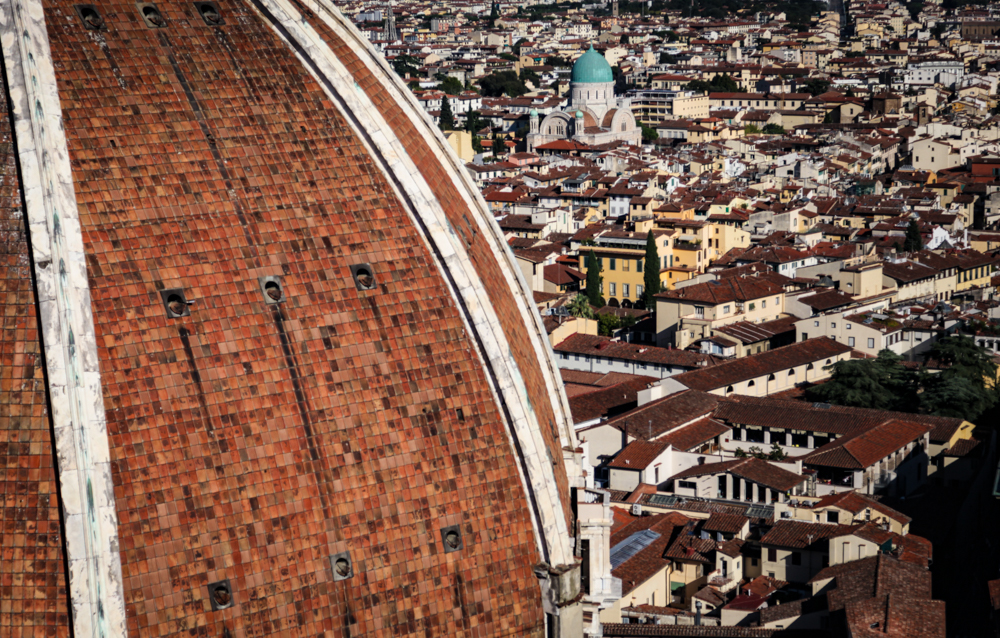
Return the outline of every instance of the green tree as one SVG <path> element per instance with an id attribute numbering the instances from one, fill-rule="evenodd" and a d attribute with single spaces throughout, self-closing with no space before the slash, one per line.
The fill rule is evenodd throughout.
<path id="1" fill-rule="evenodd" d="M 520 56 L 521 52 L 522 45 L 523 45 L 529 42 L 529 40 L 525 38 L 521 38 L 512 46 L 512 50 L 515 55 Z"/>
<path id="2" fill-rule="evenodd" d="M 414 76 L 418 74 L 420 62 L 414 57 L 407 55 L 399 55 L 393 59 L 392 64 L 394 71 L 401 77 L 405 78 L 409 76 Z"/>
<path id="3" fill-rule="evenodd" d="M 437 74 L 435 77 L 439 82 L 437 89 L 449 95 L 460 95 L 465 89 L 464 84 L 456 78 L 442 74 Z"/>
<path id="4" fill-rule="evenodd" d="M 536 87 L 540 86 L 541 80 L 538 74 L 529 68 L 525 67 L 520 70 L 519 79 L 525 84 L 529 82 Z"/>
<path id="5" fill-rule="evenodd" d="M 744 127 L 744 134 L 749 135 L 757 135 L 762 134 L 762 130 L 757 126 L 753 124 L 746 124 Z"/>
<path id="6" fill-rule="evenodd" d="M 594 312 L 589 300 L 584 294 L 577 294 L 566 307 L 572 316 L 580 318 L 590 319 L 594 319 Z"/>
<path id="7" fill-rule="evenodd" d="M 923 247 L 923 241 L 920 233 L 919 226 L 916 220 L 911 219 L 908 225 L 903 246 L 904 251 L 911 252 L 915 252 L 921 250 Z"/>
<path id="8" fill-rule="evenodd" d="M 620 320 L 616 315 L 608 313 L 598 315 L 598 329 L 599 335 L 606 336 L 613 336 L 614 332 L 620 327 Z"/>
<path id="9" fill-rule="evenodd" d="M 592 249 L 587 259 L 587 262 L 586 293 L 592 306 L 599 307 L 604 306 L 601 302 L 601 290 L 603 282 L 603 278 L 601 274 L 603 266 Z"/>
<path id="10" fill-rule="evenodd" d="M 925 355 L 925 360 L 935 360 L 942 369 L 938 374 L 926 373 L 922 380 L 924 391 L 920 396 L 921 410 L 931 414 L 964 418 L 973 422 L 997 403 L 998 397 L 996 379 L 998 368 L 989 351 L 977 345 L 972 338 L 960 335 L 954 335 L 938 340 Z"/>
<path id="11" fill-rule="evenodd" d="M 747 458 L 748 455 L 747 452 L 740 447 L 737 447 L 735 451 L 734 452 L 734 456 L 738 458 Z"/>
<path id="12" fill-rule="evenodd" d="M 781 135 L 785 134 L 785 130 L 781 125 L 770 123 L 765 125 L 762 131 L 764 134 L 771 135 Z"/>
<path id="13" fill-rule="evenodd" d="M 807 389 L 806 395 L 809 400 L 847 406 L 887 410 L 916 411 L 917 378 L 914 373 L 901 365 L 902 357 L 886 349 L 881 351 L 875 359 L 851 359 L 839 361 L 827 368 L 832 370 L 830 379 L 825 383 Z"/>
<path id="14" fill-rule="evenodd" d="M 933 346 L 925 355 L 925 360 L 936 360 L 944 370 L 941 374 L 965 378 L 975 383 L 992 387 L 995 381 L 998 368 L 989 351 L 977 345 L 972 338 L 960 335 L 952 335 L 939 340 Z"/>
<path id="15" fill-rule="evenodd" d="M 806 80 L 803 86 L 804 91 L 814 96 L 822 94 L 828 91 L 830 86 L 829 80 L 817 78 L 811 78 L 813 79 Z"/>
<path id="16" fill-rule="evenodd" d="M 687 90 L 706 92 L 740 92 L 740 85 L 727 74 L 718 74 L 709 81 L 699 80 L 692 81 L 685 86 Z"/>
<path id="17" fill-rule="evenodd" d="M 496 28 L 496 22 L 499 17 L 499 7 L 497 2 L 493 2 L 491 7 L 491 11 L 489 19 L 490 27 L 492 28 Z"/>
<path id="18" fill-rule="evenodd" d="M 659 138 L 658 132 L 653 128 L 643 123 L 636 119 L 636 126 L 639 127 L 642 132 L 642 140 L 646 143 L 651 143 L 657 141 Z"/>
<path id="19" fill-rule="evenodd" d="M 511 97 L 519 97 L 528 91 L 527 87 L 518 77 L 514 71 L 506 70 L 507 71 L 494 72 L 480 80 L 479 85 L 484 96 L 493 97 L 501 97 L 505 95 Z"/>
<path id="20" fill-rule="evenodd" d="M 455 130 L 455 120 L 447 96 L 443 96 L 442 101 L 439 119 L 439 126 L 441 130 Z"/>
<path id="21" fill-rule="evenodd" d="M 773 443 L 770 452 L 766 456 L 767 460 L 780 462 L 787 458 L 786 454 L 778 443 Z"/>
<path id="22" fill-rule="evenodd" d="M 646 309 L 655 313 L 655 295 L 659 292 L 660 284 L 660 261 L 655 239 L 651 229 L 647 233 L 645 252 L 645 256 L 643 262 L 643 278 L 644 282 L 643 299 Z"/>
<path id="23" fill-rule="evenodd" d="M 927 375 L 924 390 L 920 396 L 920 403 L 923 411 L 937 416 L 954 417 L 974 421 L 997 402 L 995 393 L 987 391 L 981 386 L 963 377 L 941 374 Z"/>
<path id="24" fill-rule="evenodd" d="M 476 133 L 482 129 L 485 125 L 478 111 L 473 110 L 466 113 L 465 126 L 465 130 L 471 133 Z"/>

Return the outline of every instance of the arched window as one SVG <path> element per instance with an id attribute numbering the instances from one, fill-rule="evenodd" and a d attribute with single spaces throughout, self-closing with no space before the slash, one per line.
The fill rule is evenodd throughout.
<path id="1" fill-rule="evenodd" d="M 790 369 L 788 373 L 788 376 L 793 376 L 795 375 L 795 371 L 794 369 Z"/>
<path id="2" fill-rule="evenodd" d="M 728 395 L 734 392 L 734 388 L 731 384 L 730 386 L 728 386 L 726 390 L 726 394 Z"/>
<path id="3" fill-rule="evenodd" d="M 830 365 L 831 363 L 831 359 L 827 359 L 825 365 Z"/>
<path id="4" fill-rule="evenodd" d="M 807 366 L 806 370 L 813 370 L 814 368 L 813 364 L 811 363 L 810 362 Z"/>
<path id="5" fill-rule="evenodd" d="M 775 380 L 775 376 L 774 374 L 770 374 L 767 380 L 769 381 L 773 381 Z"/>
<path id="6" fill-rule="evenodd" d="M 624 132 L 626 131 L 626 127 L 627 125 L 624 121 L 621 125 L 621 131 Z"/>
<path id="7" fill-rule="evenodd" d="M 552 128 L 550 125 L 547 129 L 547 132 L 550 136 L 552 133 Z"/>
<path id="8" fill-rule="evenodd" d="M 747 385 L 749 386 L 747 387 L 753 387 L 755 386 L 755 382 L 754 380 L 750 380 Z"/>

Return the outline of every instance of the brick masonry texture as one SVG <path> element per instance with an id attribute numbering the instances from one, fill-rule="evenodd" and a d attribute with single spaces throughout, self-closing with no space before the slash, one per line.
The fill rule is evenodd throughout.
<path id="1" fill-rule="evenodd" d="M 147 29 L 132 2 L 103 2 L 98 6 L 108 26 L 99 32 L 85 30 L 69 2 L 51 2 L 46 13 L 87 256 L 115 484 L 129 635 L 322 635 L 537 635 L 543 631 L 539 589 L 530 567 L 539 561 L 528 508 L 502 418 L 457 308 L 417 231 L 344 118 L 291 52 L 246 4 L 222 3 L 223 26 L 207 27 L 189 2 L 157 2 L 168 27 Z M 509 317 L 511 340 L 542 423 L 553 422 L 535 358 Z M 189 317 L 167 318 L 159 291 L 181 287 L 192 304 Z M 233 607 L 212 612 L 206 584 L 228 578 L 235 588 Z M 372 263 L 378 289 L 357 291 L 348 265 Z M 329 555 L 350 551 L 355 576 L 333 583 Z M 285 302 L 265 304 L 258 278 L 281 276 Z M 460 199 L 446 178 L 432 179 L 446 208 L 460 217 Z M 465 548 L 445 555 L 439 529 L 460 524 Z M 475 258 L 487 274 L 493 258 L 483 247 Z M 484 276 L 488 286 L 506 291 L 504 282 Z M 437 165 L 426 156 L 417 165 Z"/>
<path id="2" fill-rule="evenodd" d="M 5 638 L 64 637 L 69 636 L 68 595 L 59 512 L 54 450 L 49 422 L 43 360 L 37 320 L 37 305 L 32 283 L 29 246 L 19 184 L 5 89 L 0 95 L 0 248 L 0 287 L 2 291 L 3 311 L 0 321 L 0 635 Z"/>
<path id="3" fill-rule="evenodd" d="M 466 204 L 437 156 L 388 91 L 368 69 L 353 49 L 349 46 L 303 3 L 292 0 L 293 4 L 351 72 L 355 81 L 365 92 L 391 127 L 437 197 L 448 220 L 467 240 L 467 250 L 494 307 L 499 309 L 516 307 L 510 285 L 501 272 L 487 242 L 476 232 Z M 561 455 L 556 453 L 561 446 L 549 395 L 527 330 L 517 313 L 499 311 L 498 317 L 511 349 L 511 353 L 523 377 L 528 394 L 547 446 L 550 451 L 560 494 L 569 494 L 569 489 Z M 572 518 L 568 499 L 563 499 L 564 513 L 568 521 Z"/>

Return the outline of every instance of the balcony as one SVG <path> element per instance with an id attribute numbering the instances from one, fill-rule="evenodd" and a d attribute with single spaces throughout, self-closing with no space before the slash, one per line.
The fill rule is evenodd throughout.
<path id="1" fill-rule="evenodd" d="M 693 241 L 679 240 L 675 240 L 674 244 L 674 248 L 680 250 L 699 250 L 701 247 L 701 242 L 698 240 Z"/>
<path id="2" fill-rule="evenodd" d="M 735 589 L 739 581 L 730 575 L 726 575 L 724 576 L 720 570 L 714 570 L 708 574 L 707 584 L 713 587 L 723 594 Z"/>

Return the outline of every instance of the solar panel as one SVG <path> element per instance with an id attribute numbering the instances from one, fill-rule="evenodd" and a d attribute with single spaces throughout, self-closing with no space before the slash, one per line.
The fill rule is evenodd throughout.
<path id="1" fill-rule="evenodd" d="M 647 547 L 660 537 L 659 533 L 647 530 L 633 534 L 623 541 L 619 543 L 612 548 L 610 558 L 613 570 L 643 549 Z"/>
<path id="2" fill-rule="evenodd" d="M 648 501 L 649 504 L 657 506 L 669 507 L 674 505 L 678 502 L 678 498 L 673 495 L 665 495 L 657 494 L 651 496 Z"/>

